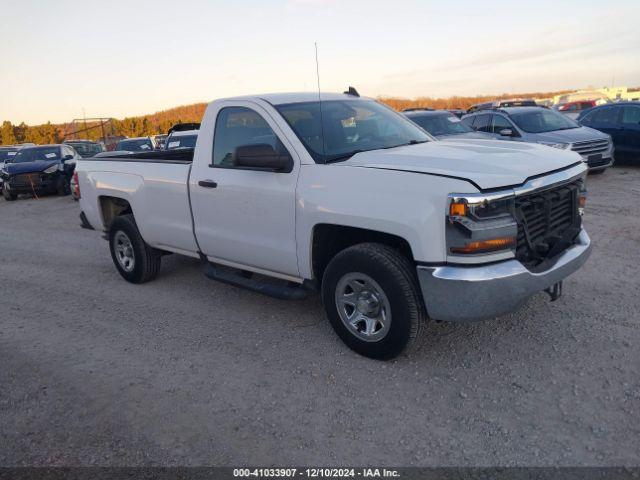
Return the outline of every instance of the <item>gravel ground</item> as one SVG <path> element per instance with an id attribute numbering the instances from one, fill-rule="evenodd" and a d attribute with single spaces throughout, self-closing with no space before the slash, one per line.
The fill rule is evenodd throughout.
<path id="1" fill-rule="evenodd" d="M 431 324 L 422 345 L 411 354 L 386 363 L 366 359 L 349 351 L 331 330 L 316 297 L 302 302 L 280 301 L 205 279 L 197 261 L 173 255 L 165 258 L 158 280 L 138 287 L 123 281 L 112 264 L 106 242 L 96 233 L 78 228 L 79 205 L 68 198 L 50 197 L 0 203 L 0 465 L 393 465 L 398 466 L 489 465 L 638 465 L 640 457 L 640 274 L 640 217 L 634 211 L 640 197 L 640 168 L 620 167 L 589 178 L 590 197 L 585 223 L 595 246 L 585 268 L 565 282 L 564 297 L 552 304 L 543 293 L 533 297 L 521 311 L 494 320 L 472 324 Z"/>

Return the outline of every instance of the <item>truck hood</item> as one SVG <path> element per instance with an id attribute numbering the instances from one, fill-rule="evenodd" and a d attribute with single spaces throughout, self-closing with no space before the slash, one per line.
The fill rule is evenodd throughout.
<path id="1" fill-rule="evenodd" d="M 445 140 L 358 153 L 338 165 L 396 170 L 456 177 L 471 181 L 483 190 L 523 184 L 528 178 L 570 166 L 581 161 L 580 155 L 575 152 L 536 144 L 490 140 L 463 139 L 457 140 Z"/>
<path id="2" fill-rule="evenodd" d="M 9 175 L 13 175 L 29 173 L 38 173 L 43 171 L 50 167 L 59 163 L 56 159 L 53 161 L 39 161 L 19 163 L 11 163 L 5 165 L 4 169 Z"/>
<path id="3" fill-rule="evenodd" d="M 609 135 L 591 128 L 582 126 L 581 127 L 535 134 L 535 138 L 537 141 L 541 141 L 553 143 L 568 143 L 608 139 Z"/>

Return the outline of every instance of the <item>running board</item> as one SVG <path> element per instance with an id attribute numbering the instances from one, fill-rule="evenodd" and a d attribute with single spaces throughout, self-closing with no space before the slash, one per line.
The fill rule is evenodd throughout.
<path id="1" fill-rule="evenodd" d="M 209 262 L 206 267 L 205 276 L 210 279 L 219 281 L 231 285 L 248 289 L 258 293 L 281 299 L 290 300 L 301 300 L 307 297 L 309 291 L 301 285 L 295 286 L 281 285 L 263 280 L 256 279 L 251 276 L 243 275 L 242 272 L 236 273 L 221 269 Z"/>

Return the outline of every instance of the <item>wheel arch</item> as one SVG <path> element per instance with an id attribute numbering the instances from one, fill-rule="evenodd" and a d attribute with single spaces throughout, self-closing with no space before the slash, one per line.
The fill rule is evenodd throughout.
<path id="1" fill-rule="evenodd" d="M 335 255 L 347 248 L 360 243 L 380 243 L 391 247 L 397 250 L 412 262 L 414 261 L 414 256 L 409 242 L 402 237 L 385 232 L 364 228 L 325 223 L 321 223 L 314 226 L 311 241 L 311 269 L 315 283 L 320 286 L 324 272 L 328 264 Z"/>
<path id="2" fill-rule="evenodd" d="M 120 216 L 128 214 L 134 215 L 132 207 L 128 200 L 120 197 L 104 195 L 98 196 L 99 209 L 103 225 L 105 230 L 109 230 L 110 227 L 114 219 Z"/>

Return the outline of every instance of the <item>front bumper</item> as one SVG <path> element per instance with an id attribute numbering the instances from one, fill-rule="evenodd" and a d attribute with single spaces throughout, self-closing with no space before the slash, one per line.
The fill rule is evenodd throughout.
<path id="1" fill-rule="evenodd" d="M 32 173 L 34 174 L 23 174 L 18 177 L 14 176 L 4 179 L 3 184 L 3 188 L 12 193 L 17 194 L 32 193 L 33 191 L 40 192 L 48 192 L 55 191 L 59 180 L 60 174 L 56 173 L 52 174 Z"/>
<path id="2" fill-rule="evenodd" d="M 456 321 L 471 321 L 492 318 L 515 310 L 534 294 L 552 286 L 576 271 L 585 263 L 591 253 L 591 243 L 586 231 L 582 230 L 575 244 L 552 260 L 549 268 L 540 272 L 532 272 L 515 259 L 479 266 L 417 266 L 418 277 L 429 317 L 437 320 Z"/>

